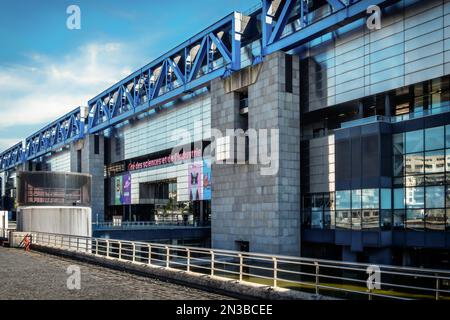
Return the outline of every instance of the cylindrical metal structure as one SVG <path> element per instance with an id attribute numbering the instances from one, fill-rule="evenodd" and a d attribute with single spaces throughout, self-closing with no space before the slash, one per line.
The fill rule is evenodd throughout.
<path id="1" fill-rule="evenodd" d="M 18 209 L 17 226 L 18 230 L 25 231 L 43 232 L 79 236 L 92 236 L 92 223 L 91 202 L 90 198 L 91 192 L 91 176 L 86 174 L 47 172 L 19 172 L 17 175 L 17 195 Z"/>

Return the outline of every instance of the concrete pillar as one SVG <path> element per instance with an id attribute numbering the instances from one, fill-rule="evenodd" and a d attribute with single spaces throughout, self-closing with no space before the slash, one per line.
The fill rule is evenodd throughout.
<path id="1" fill-rule="evenodd" d="M 81 169 L 82 173 L 87 173 L 92 176 L 91 195 L 92 217 L 92 221 L 97 221 L 97 216 L 99 222 L 104 222 L 104 205 L 105 201 L 104 196 L 104 140 L 102 135 L 99 136 L 99 153 L 95 154 L 95 135 L 87 135 L 82 141 L 72 144 L 70 148 L 71 156 L 71 172 L 78 172 L 78 151 L 81 151 Z"/>
<path id="2" fill-rule="evenodd" d="M 258 158 L 258 164 L 213 164 L 212 173 L 212 244 L 214 248 L 237 249 L 237 241 L 249 241 L 249 251 L 300 256 L 300 88 L 299 58 L 294 55 L 293 60 L 292 92 L 286 92 L 286 53 L 278 52 L 266 57 L 256 76 L 252 74 L 247 78 L 255 81 L 247 86 L 249 103 L 248 114 L 248 125 L 250 130 L 254 129 L 261 138 L 262 128 L 269 131 L 269 158 L 271 147 L 270 129 L 279 129 L 279 136 L 276 142 L 279 149 L 278 171 L 265 176 L 260 169 L 267 168 Z M 211 91 L 212 98 L 211 111 L 211 127 L 225 133 L 225 129 L 237 129 L 240 122 L 238 94 L 234 91 L 227 92 L 223 79 L 212 80 Z M 249 152 L 255 154 L 261 146 L 252 145 Z M 234 84 L 230 87 L 235 88 L 239 86 Z"/>

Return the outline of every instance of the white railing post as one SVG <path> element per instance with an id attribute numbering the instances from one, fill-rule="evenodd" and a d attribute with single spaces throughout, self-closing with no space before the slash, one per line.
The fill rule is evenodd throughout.
<path id="1" fill-rule="evenodd" d="M 119 241 L 118 255 L 118 259 L 121 260 L 122 260 L 122 243 L 123 242 Z"/>
<path id="2" fill-rule="evenodd" d="M 190 272 L 191 256 L 191 253 L 189 248 L 185 249 L 187 250 L 187 272 Z"/>
<path id="3" fill-rule="evenodd" d="M 106 257 L 110 258 L 109 257 L 109 251 L 110 245 L 109 240 L 106 240 Z"/>
<path id="4" fill-rule="evenodd" d="M 60 237 L 61 239 L 60 244 L 60 248 L 64 248 L 63 247 L 64 236 L 61 235 Z"/>
<path id="5" fill-rule="evenodd" d="M 240 259 L 239 266 L 239 281 L 242 282 L 243 280 L 243 255 L 241 254 L 239 254 L 239 261 Z"/>
<path id="6" fill-rule="evenodd" d="M 277 288 L 277 284 L 278 270 L 278 262 L 276 257 L 271 258 L 273 259 L 273 284 L 274 288 Z"/>
<path id="7" fill-rule="evenodd" d="M 215 262 L 215 256 L 214 251 L 211 250 L 210 252 L 211 256 L 211 276 L 214 276 Z"/>
<path id="8" fill-rule="evenodd" d="M 169 268 L 170 266 L 170 249 L 167 245 L 165 248 L 166 248 L 166 268 Z"/>
<path id="9" fill-rule="evenodd" d="M 315 287 L 316 295 L 320 294 L 319 293 L 319 271 L 320 271 L 318 262 L 314 262 L 315 266 Z"/>
<path id="10" fill-rule="evenodd" d="M 134 242 L 132 244 L 132 262 L 136 262 L 136 246 Z"/>
<path id="11" fill-rule="evenodd" d="M 437 276 L 436 281 L 436 300 L 439 300 L 440 298 L 440 280 Z"/>
<path id="12" fill-rule="evenodd" d="M 76 251 L 79 252 L 79 240 L 81 239 L 77 238 L 77 247 Z"/>
<path id="13" fill-rule="evenodd" d="M 151 265 L 151 260 L 152 248 L 150 244 L 148 246 L 148 264 Z"/>
<path id="14" fill-rule="evenodd" d="M 96 248 L 95 253 L 97 256 L 98 254 L 98 239 L 95 239 Z"/>

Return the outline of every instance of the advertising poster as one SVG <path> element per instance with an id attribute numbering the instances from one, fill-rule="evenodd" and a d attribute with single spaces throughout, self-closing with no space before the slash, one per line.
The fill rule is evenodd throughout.
<path id="1" fill-rule="evenodd" d="M 203 177 L 202 176 L 203 183 L 203 199 L 201 200 L 211 200 L 211 161 L 209 160 L 203 160 L 203 173 L 202 171 Z"/>
<path id="2" fill-rule="evenodd" d="M 211 200 L 211 161 L 208 159 L 201 162 L 190 164 L 188 168 L 189 181 L 188 185 L 189 195 L 191 201 L 205 200 Z"/>
<path id="3" fill-rule="evenodd" d="M 127 174 L 122 177 L 122 191 L 123 195 L 122 200 L 122 204 L 129 205 L 131 204 L 131 174 Z"/>
<path id="4" fill-rule="evenodd" d="M 131 204 L 131 174 L 128 174 L 123 176 L 115 177 L 115 200 L 114 204 L 117 205 L 127 205 Z"/>
<path id="5" fill-rule="evenodd" d="M 202 163 L 193 163 L 195 164 L 190 164 L 188 168 L 188 185 L 189 197 L 191 201 L 203 200 L 202 175 L 202 167 L 203 167 Z"/>
<path id="6" fill-rule="evenodd" d="M 121 205 L 122 193 L 122 176 L 117 176 L 119 177 L 115 177 L 115 205 Z"/>

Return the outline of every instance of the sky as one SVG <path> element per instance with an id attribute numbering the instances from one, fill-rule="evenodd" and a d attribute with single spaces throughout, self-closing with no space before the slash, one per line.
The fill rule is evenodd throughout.
<path id="1" fill-rule="evenodd" d="M 107 88 L 233 11 L 245 11 L 258 4 L 260 0 L 192 0 L 188 1 L 174 0 L 121 0 L 30 0 L 26 1 L 8 0 L 1 0 L 2 8 L 0 12 L 0 38 L 3 42 L 0 46 L 0 152 L 12 146 L 61 116 L 79 106 L 85 106 L 89 100 Z M 81 30 L 71 30 L 67 29 L 67 21 L 70 16 L 66 11 L 70 5 L 78 5 L 81 13 Z"/>

